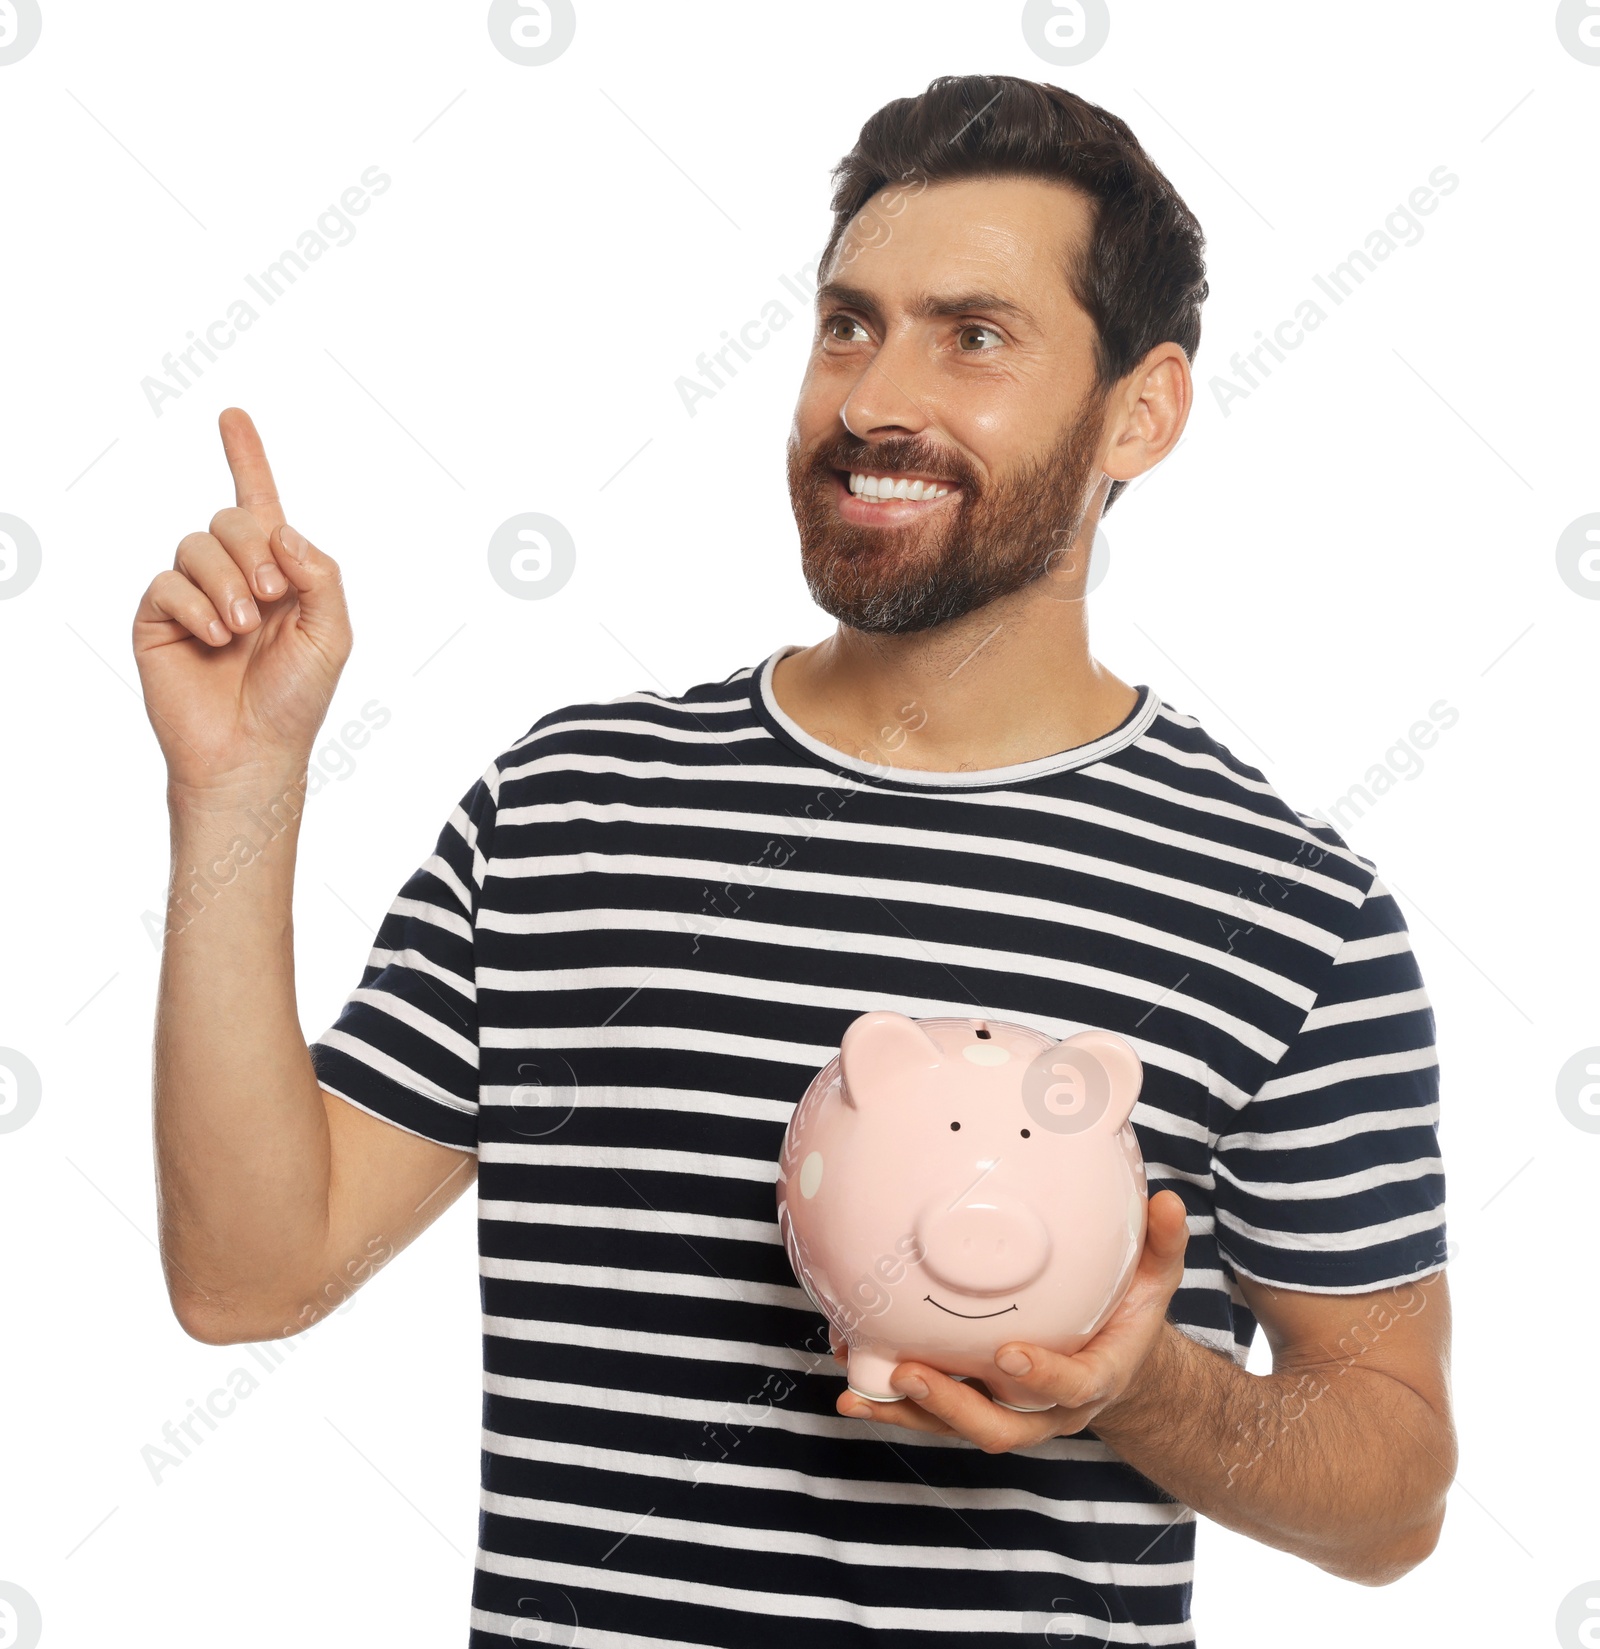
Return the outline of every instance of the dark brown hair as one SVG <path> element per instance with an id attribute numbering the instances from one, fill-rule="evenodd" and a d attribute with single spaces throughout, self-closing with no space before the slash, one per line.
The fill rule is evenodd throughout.
<path id="1" fill-rule="evenodd" d="M 1024 176 L 1063 182 L 1080 190 L 1095 204 L 1087 246 L 1063 253 L 1063 272 L 1069 289 L 1096 326 L 1096 381 L 1091 392 L 1103 395 L 1158 343 L 1175 341 L 1192 363 L 1200 338 L 1202 305 L 1208 293 L 1202 229 L 1193 214 L 1121 118 L 1057 86 L 1004 75 L 937 76 L 922 94 L 888 102 L 865 122 L 854 146 L 832 171 L 834 226 L 819 266 L 825 277 L 844 232 L 875 194 L 893 184 L 909 190 L 957 178 Z M 1113 482 L 1104 507 L 1108 510 L 1127 483 Z"/>

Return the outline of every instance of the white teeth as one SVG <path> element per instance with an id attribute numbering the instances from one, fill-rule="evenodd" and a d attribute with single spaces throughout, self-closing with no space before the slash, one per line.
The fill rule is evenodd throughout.
<path id="1" fill-rule="evenodd" d="M 894 498 L 915 501 L 946 496 L 951 489 L 932 481 L 897 479 L 871 476 L 856 472 L 849 476 L 849 489 L 858 496 L 875 499 Z"/>

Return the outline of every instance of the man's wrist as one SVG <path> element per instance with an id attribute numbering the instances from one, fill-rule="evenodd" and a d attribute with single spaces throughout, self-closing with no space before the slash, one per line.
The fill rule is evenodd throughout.
<path id="1" fill-rule="evenodd" d="M 1181 1396 L 1183 1367 L 1187 1348 L 1193 1343 L 1164 1317 L 1154 1344 L 1123 1392 L 1096 1412 L 1090 1423 L 1098 1438 L 1115 1448 L 1119 1439 L 1142 1437 L 1161 1414 L 1170 1414 L 1173 1400 Z"/>
<path id="2" fill-rule="evenodd" d="M 304 807 L 309 778 L 309 764 L 258 771 L 230 782 L 225 781 L 205 786 L 191 786 L 167 780 L 167 799 L 169 812 L 175 821 L 208 821 L 255 814 L 297 815 Z"/>
<path id="3" fill-rule="evenodd" d="M 197 791 L 168 784 L 170 859 L 167 938 L 185 932 L 198 912 L 206 909 L 226 891 L 228 906 L 243 915 L 242 907 L 265 899 L 285 926 L 288 922 L 300 825 L 306 801 L 306 775 L 286 773 L 262 776 L 262 783 Z"/>

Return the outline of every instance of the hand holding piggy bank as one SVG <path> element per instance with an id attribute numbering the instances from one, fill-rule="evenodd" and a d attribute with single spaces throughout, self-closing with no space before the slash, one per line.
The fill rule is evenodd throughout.
<path id="1" fill-rule="evenodd" d="M 1059 1042 L 1025 1026 L 983 1019 L 913 1019 L 889 1010 L 859 1016 L 846 1030 L 839 1053 L 815 1077 L 790 1117 L 779 1161 L 777 1200 L 780 1231 L 798 1281 L 848 1345 L 848 1386 L 875 1403 L 901 1400 L 888 1382 L 897 1363 L 917 1359 L 959 1378 L 980 1376 L 996 1402 L 1027 1413 L 1040 1409 L 1036 1394 L 995 1369 L 997 1347 L 1018 1339 L 1071 1356 L 1099 1332 L 1129 1288 L 1146 1235 L 1146 1183 L 1142 1156 L 1129 1121 L 1142 1082 L 1142 1065 L 1132 1045 L 1113 1033 L 1089 1029 Z"/>

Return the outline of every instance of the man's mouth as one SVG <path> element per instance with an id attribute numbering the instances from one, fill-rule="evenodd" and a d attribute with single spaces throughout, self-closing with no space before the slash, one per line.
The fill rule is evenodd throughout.
<path id="1" fill-rule="evenodd" d="M 903 472 L 880 474 L 869 472 L 841 472 L 850 491 L 855 496 L 871 501 L 898 499 L 915 501 L 932 500 L 958 490 L 955 483 L 938 478 Z"/>
<path id="2" fill-rule="evenodd" d="M 855 522 L 891 526 L 919 518 L 926 513 L 951 505 L 962 497 L 960 485 L 948 479 L 916 472 L 886 472 L 836 470 L 834 474 L 839 510 L 845 519 Z"/>

